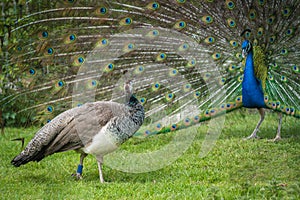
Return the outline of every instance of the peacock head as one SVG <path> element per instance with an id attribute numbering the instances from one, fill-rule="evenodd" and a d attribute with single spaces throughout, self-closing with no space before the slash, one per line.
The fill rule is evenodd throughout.
<path id="1" fill-rule="evenodd" d="M 242 57 L 245 58 L 248 54 L 248 53 L 252 51 L 252 45 L 250 41 L 249 40 L 245 40 L 242 44 Z"/>
<path id="2" fill-rule="evenodd" d="M 248 53 L 252 51 L 252 45 L 250 41 L 246 39 L 245 39 L 242 44 L 242 57 L 245 58 L 248 54 Z M 244 30 L 240 35 L 241 37 L 247 35 L 246 33 L 251 33 L 251 30 L 247 28 L 247 29 Z"/>

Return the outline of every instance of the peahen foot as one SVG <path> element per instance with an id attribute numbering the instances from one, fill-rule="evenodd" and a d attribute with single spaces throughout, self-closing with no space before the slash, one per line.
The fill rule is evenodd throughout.
<path id="1" fill-rule="evenodd" d="M 74 177 L 78 180 L 84 179 L 83 178 L 82 174 L 78 173 L 75 173 L 71 175 Z"/>
<path id="2" fill-rule="evenodd" d="M 88 155 L 83 153 L 82 153 L 80 157 L 80 164 L 78 166 L 77 170 L 75 174 L 72 174 L 72 176 L 76 178 L 78 180 L 79 180 L 83 179 L 82 174 L 83 166 L 83 162 L 84 158 Z"/>
<path id="3" fill-rule="evenodd" d="M 260 137 L 259 137 L 255 134 L 256 135 L 252 134 L 251 135 L 243 139 L 243 140 L 256 139 L 260 139 Z"/>

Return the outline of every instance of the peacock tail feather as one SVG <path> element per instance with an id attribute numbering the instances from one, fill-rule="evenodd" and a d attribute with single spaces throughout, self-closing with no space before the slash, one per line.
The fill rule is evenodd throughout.
<path id="1" fill-rule="evenodd" d="M 299 12 L 300 4 L 298 0 L 272 1 L 257 0 L 241 1 L 208 0 L 204 1 L 168 0 L 152 1 L 147 0 L 135 1 L 123 1 L 61 0 L 57 1 L 39 0 L 6 2 L 2 2 L 1 41 L 1 54 L 2 70 L 6 76 L 1 75 L 2 93 L 0 103 L 3 111 L 13 108 L 15 112 L 33 122 L 47 123 L 58 114 L 66 110 L 91 101 L 110 100 L 120 102 L 124 100 L 122 87 L 124 80 L 133 79 L 136 92 L 136 96 L 145 108 L 146 116 L 142 131 L 146 135 L 176 130 L 194 125 L 242 107 L 242 83 L 245 63 L 241 54 L 241 44 L 245 38 L 253 43 L 254 53 L 255 76 L 260 80 L 264 91 L 264 102 L 268 108 L 295 117 L 300 117 L 299 33 Z M 246 29 L 251 29 L 243 37 L 239 35 Z"/>

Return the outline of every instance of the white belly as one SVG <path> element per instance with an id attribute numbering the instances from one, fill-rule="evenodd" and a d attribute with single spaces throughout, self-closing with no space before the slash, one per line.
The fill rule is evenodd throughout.
<path id="1" fill-rule="evenodd" d="M 83 149 L 84 152 L 90 154 L 92 154 L 96 156 L 103 156 L 116 150 L 118 147 L 113 141 L 111 137 L 108 136 L 111 134 L 105 134 L 106 128 L 106 126 L 101 129 L 101 131 L 96 135 L 95 135 L 91 143 Z"/>

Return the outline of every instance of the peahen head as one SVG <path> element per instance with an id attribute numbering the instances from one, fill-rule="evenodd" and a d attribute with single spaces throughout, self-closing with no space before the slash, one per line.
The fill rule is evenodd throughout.
<path id="1" fill-rule="evenodd" d="M 248 54 L 248 53 L 252 51 L 252 45 L 250 41 L 249 40 L 245 40 L 242 44 L 242 57 L 245 58 Z"/>
<path id="2" fill-rule="evenodd" d="M 126 94 L 132 94 L 133 90 L 133 81 L 131 80 L 129 80 L 125 82 L 124 86 L 124 90 Z"/>
<path id="3" fill-rule="evenodd" d="M 126 101 L 127 103 L 132 95 L 133 91 L 133 81 L 131 80 L 129 80 L 125 82 L 124 86 L 125 98 L 126 96 Z"/>

